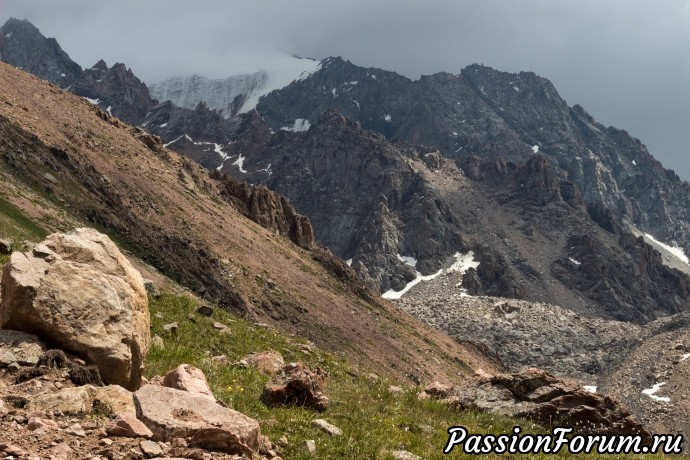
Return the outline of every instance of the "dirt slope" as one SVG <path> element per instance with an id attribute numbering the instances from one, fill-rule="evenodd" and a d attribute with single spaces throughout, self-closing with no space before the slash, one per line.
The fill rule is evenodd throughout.
<path id="1" fill-rule="evenodd" d="M 0 195 L 48 231 L 69 229 L 77 225 L 90 225 L 109 232 L 121 246 L 185 286 L 232 309 L 314 341 L 319 346 L 344 353 L 355 363 L 360 362 L 388 373 L 425 380 L 434 377 L 450 379 L 475 367 L 491 370 L 495 365 L 440 333 L 424 325 L 360 286 L 347 266 L 318 246 L 306 251 L 285 237 L 245 219 L 227 196 L 227 179 L 212 180 L 204 169 L 161 147 L 154 138 L 105 115 L 86 101 L 5 64 L 0 64 Z M 220 187 L 225 191 L 226 198 L 221 198 Z"/>

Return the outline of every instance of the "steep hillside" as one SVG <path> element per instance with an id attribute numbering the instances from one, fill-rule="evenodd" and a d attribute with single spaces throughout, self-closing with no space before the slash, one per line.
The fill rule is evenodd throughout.
<path id="1" fill-rule="evenodd" d="M 448 378 L 478 366 L 491 368 L 495 366 L 445 336 L 409 317 L 361 286 L 347 266 L 315 243 L 307 220 L 296 214 L 285 200 L 263 188 L 252 188 L 216 174 L 212 179 L 203 168 L 163 148 L 159 140 L 134 127 L 127 126 L 82 99 L 2 63 L 0 67 L 0 167 L 2 197 L 46 231 L 71 229 L 78 222 L 105 229 L 122 245 L 176 281 L 230 309 L 305 337 L 328 349 L 337 350 L 357 362 L 366 363 L 394 375 L 426 379 L 436 376 Z M 243 214 L 268 227 L 264 228 L 244 218 Z"/>

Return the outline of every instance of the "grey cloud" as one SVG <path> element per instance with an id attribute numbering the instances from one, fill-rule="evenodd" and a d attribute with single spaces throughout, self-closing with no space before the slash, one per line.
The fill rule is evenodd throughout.
<path id="1" fill-rule="evenodd" d="M 658 159 L 690 180 L 690 163 L 686 158 L 690 138 L 690 0 L 558 0 L 352 0 L 345 2 L 306 0 L 198 0 L 121 0 L 117 2 L 101 0 L 3 0 L 2 21 L 11 16 L 30 19 L 47 36 L 55 36 L 64 48 L 81 66 L 90 66 L 102 57 L 110 64 L 119 61 L 127 63 L 144 81 L 156 81 L 171 75 L 198 73 L 218 77 L 257 70 L 282 52 L 317 58 L 340 55 L 360 65 L 380 67 L 412 77 L 443 71 L 456 73 L 464 66 L 477 61 L 511 73 L 528 69 L 550 79 L 570 105 L 580 103 L 600 122 L 625 129 L 643 141 Z"/>

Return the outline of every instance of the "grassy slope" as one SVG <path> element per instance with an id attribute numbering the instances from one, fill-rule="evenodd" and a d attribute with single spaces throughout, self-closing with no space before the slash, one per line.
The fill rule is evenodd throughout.
<path id="1" fill-rule="evenodd" d="M 382 455 L 382 451 L 404 449 L 428 460 L 448 458 L 478 458 L 464 455 L 457 449 L 449 457 L 442 453 L 447 437 L 447 427 L 462 424 L 473 433 L 508 433 L 516 425 L 521 425 L 523 432 L 544 433 L 545 429 L 529 422 L 472 412 L 459 411 L 434 401 L 419 401 L 416 396 L 418 388 L 406 387 L 403 394 L 392 395 L 387 387 L 401 383 L 385 378 L 375 378 L 365 370 L 356 370 L 344 359 L 313 347 L 305 348 L 306 342 L 262 326 L 255 325 L 219 309 L 209 319 L 194 313 L 200 302 L 192 296 L 165 294 L 158 298 L 151 298 L 152 333 L 164 338 L 164 348 L 153 348 L 149 354 L 147 376 L 161 375 L 182 363 L 191 363 L 203 369 L 216 396 L 231 407 L 260 421 L 262 429 L 274 442 L 285 434 L 290 444 L 283 450 L 286 459 L 358 459 L 391 458 Z M 215 363 L 210 357 L 225 354 L 230 362 L 237 362 L 247 353 L 269 350 L 280 351 L 287 362 L 303 361 L 314 367 L 320 367 L 328 371 L 327 390 L 332 405 L 322 414 L 301 407 L 267 408 L 260 400 L 262 389 L 268 378 L 254 370 Z M 310 424 L 315 418 L 323 418 L 344 430 L 344 436 L 332 438 Z M 309 456 L 299 449 L 299 443 L 311 438 L 317 443 L 317 456 Z M 163 324 L 178 321 L 179 329 L 175 337 L 163 330 Z M 223 334 L 213 328 L 215 320 L 231 327 L 231 334 Z M 530 458 L 548 458 L 554 456 L 540 455 Z M 658 455 L 638 458 L 664 458 Z M 510 458 L 497 455 L 485 458 Z"/>

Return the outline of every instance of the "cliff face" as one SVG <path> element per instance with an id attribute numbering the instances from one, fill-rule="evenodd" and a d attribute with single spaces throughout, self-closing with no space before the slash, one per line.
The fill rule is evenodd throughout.
<path id="1" fill-rule="evenodd" d="M 148 89 L 145 84 L 138 79 L 123 63 L 117 63 L 109 68 L 104 61 L 100 60 L 97 64 L 83 72 L 80 78 L 73 83 L 70 90 L 77 95 L 87 98 L 107 112 L 129 123 L 138 125 L 142 123 L 146 115 L 157 102 L 150 97 Z"/>

